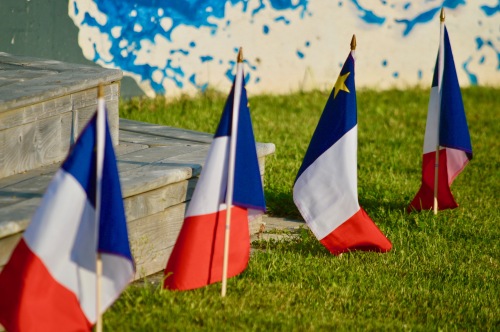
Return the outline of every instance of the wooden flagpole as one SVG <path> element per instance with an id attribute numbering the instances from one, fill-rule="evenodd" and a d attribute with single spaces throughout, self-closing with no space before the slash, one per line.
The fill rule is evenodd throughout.
<path id="1" fill-rule="evenodd" d="M 229 156 L 228 175 L 226 197 L 226 222 L 225 226 L 224 249 L 221 297 L 225 297 L 227 286 L 227 277 L 230 235 L 231 214 L 234 186 L 235 160 L 237 131 L 239 112 L 243 74 L 243 59 L 242 48 L 240 47 L 237 58 L 236 75 L 233 100 L 231 131 Z"/>
<path id="2" fill-rule="evenodd" d="M 96 251 L 98 246 L 99 236 L 100 215 L 101 203 L 101 189 L 103 168 L 105 129 L 105 112 L 103 87 L 99 83 L 97 99 L 98 104 L 97 108 L 96 131 L 96 198 L 95 207 L 96 229 Z M 103 272 L 101 254 L 97 251 L 96 266 L 96 332 L 102 332 L 102 306 L 101 302 L 102 286 L 102 270 Z"/>
<path id="3" fill-rule="evenodd" d="M 439 132 L 440 124 L 439 126 L 441 108 L 442 92 L 442 84 L 444 65 L 444 25 L 445 17 L 444 8 L 442 7 L 440 15 L 440 39 L 439 50 L 438 73 L 438 80 L 439 102 L 439 112 L 437 120 L 438 122 L 437 126 L 438 130 L 436 149 L 435 156 L 434 193 L 434 197 L 433 206 L 434 214 L 437 215 L 438 211 L 438 193 L 439 161 L 439 152 L 440 148 L 439 141 Z"/>

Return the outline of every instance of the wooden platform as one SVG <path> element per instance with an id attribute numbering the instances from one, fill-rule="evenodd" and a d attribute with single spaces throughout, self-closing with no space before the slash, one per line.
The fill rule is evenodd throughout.
<path id="1" fill-rule="evenodd" d="M 131 245 L 137 268 L 137 278 L 158 272 L 164 268 L 182 224 L 186 207 L 195 186 L 212 139 L 212 135 L 198 132 L 120 119 L 120 144 L 115 147 L 116 151 Z M 6 263 L 11 252 L 21 237 L 41 199 L 43 194 L 60 163 L 56 163 L 19 174 L 0 179 L 0 268 Z M 257 143 L 257 147 L 262 176 L 264 173 L 266 157 L 275 152 L 274 144 Z M 251 233 L 257 232 L 259 225 L 259 219 L 250 223 Z"/>
<path id="2" fill-rule="evenodd" d="M 70 146 L 95 111 L 97 103 L 97 85 L 103 84 L 111 131 L 114 143 L 118 144 L 118 109 L 120 82 L 122 75 L 121 70 L 106 69 L 66 63 L 57 61 L 15 56 L 0 52 L 0 178 L 48 165 L 64 159 Z"/>
<path id="3" fill-rule="evenodd" d="M 201 170 L 212 139 L 212 134 L 198 132 L 119 119 L 118 110 L 120 71 L 62 63 L 54 61 L 12 56 L 0 52 L 0 270 L 4 266 L 39 204 L 46 188 L 80 131 L 96 109 L 97 85 L 104 85 L 107 107 L 118 164 L 131 245 L 137 269 L 136 278 L 152 274 L 164 269 L 183 221 L 185 211 Z M 258 143 L 257 147 L 261 174 L 264 174 L 266 157 L 274 153 L 275 147 L 273 143 Z M 249 225 L 251 233 L 257 232 L 260 220 L 255 220 Z"/>

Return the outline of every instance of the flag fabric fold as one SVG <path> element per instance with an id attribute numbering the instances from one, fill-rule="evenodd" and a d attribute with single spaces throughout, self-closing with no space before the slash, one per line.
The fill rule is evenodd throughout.
<path id="1" fill-rule="evenodd" d="M 423 149 L 422 172 L 422 181 L 420 189 L 408 207 L 408 211 L 432 210 L 434 203 L 434 190 L 436 155 L 436 148 L 439 144 L 437 201 L 439 210 L 456 208 L 458 206 L 451 192 L 450 187 L 454 180 L 472 158 L 472 149 L 468 127 L 450 42 L 447 30 L 444 28 L 443 44 L 444 54 L 442 74 L 442 79 L 440 83 L 439 66 L 439 53 L 435 67 L 429 103 Z"/>
<path id="2" fill-rule="evenodd" d="M 354 59 L 352 51 L 347 58 L 322 114 L 296 178 L 293 190 L 293 198 L 296 205 L 309 227 L 322 244 L 334 255 L 353 250 L 365 250 L 383 252 L 389 251 L 392 245 L 360 206 L 358 201 L 357 182 L 357 111 L 354 72 Z"/>
<path id="3" fill-rule="evenodd" d="M 164 287 L 173 290 L 188 290 L 202 287 L 222 280 L 225 224 L 227 211 L 226 196 L 228 177 L 228 166 L 231 136 L 233 131 L 231 127 L 234 100 L 237 80 L 235 79 L 222 115 L 202 171 L 187 210 L 184 222 L 166 267 Z M 241 79 L 241 97 L 239 101 L 236 145 L 235 152 L 233 204 L 231 208 L 231 229 L 229 243 L 228 279 L 242 272 L 247 266 L 250 252 L 249 219 L 265 212 L 265 202 L 256 149 L 244 81 Z M 237 74 L 243 76 L 242 68 Z"/>
<path id="4" fill-rule="evenodd" d="M 103 261 L 101 307 L 103 312 L 111 305 L 134 276 L 135 269 L 130 249 L 117 166 L 107 120 L 103 119 L 104 135 L 100 210 L 98 221 L 96 217 L 96 178 L 97 174 L 96 153 L 97 114 L 83 131 L 64 162 L 51 181 L 31 222 L 0 275 L 0 323 L 9 331 L 88 331 L 97 320 L 96 305 L 96 261 L 98 251 Z M 99 100 L 99 104 L 104 108 L 104 100 Z"/>

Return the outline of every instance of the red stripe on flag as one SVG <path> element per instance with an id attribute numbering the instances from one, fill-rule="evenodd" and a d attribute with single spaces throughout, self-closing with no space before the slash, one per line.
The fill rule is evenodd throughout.
<path id="1" fill-rule="evenodd" d="M 54 280 L 41 260 L 33 254 L 22 238 L 0 276 L 0 323 L 9 331 L 89 331 L 92 327 L 84 315 L 75 294 Z"/>
<path id="2" fill-rule="evenodd" d="M 359 250 L 381 252 L 388 252 L 392 247 L 391 243 L 383 234 L 374 223 L 364 210 L 362 207 L 355 214 L 320 241 L 332 254 L 338 254 L 355 250 Z"/>
<path id="3" fill-rule="evenodd" d="M 165 270 L 166 279 L 163 287 L 174 290 L 187 290 L 202 287 L 222 280 L 225 224 L 226 220 L 226 210 L 211 214 L 187 217 L 185 220 Z M 247 210 L 239 207 L 232 207 L 231 220 L 229 252 L 228 278 L 238 275 L 245 269 L 248 263 L 250 251 L 249 230 Z"/>
<path id="4" fill-rule="evenodd" d="M 433 209 L 434 199 L 435 158 L 435 152 L 431 152 L 423 155 L 422 170 L 422 183 L 420 188 L 415 197 L 407 208 L 408 212 L 415 210 L 417 211 Z M 438 210 L 458 208 L 458 206 L 451 192 L 448 181 L 447 160 L 447 156 L 446 149 L 441 149 L 439 152 L 438 187 Z"/>

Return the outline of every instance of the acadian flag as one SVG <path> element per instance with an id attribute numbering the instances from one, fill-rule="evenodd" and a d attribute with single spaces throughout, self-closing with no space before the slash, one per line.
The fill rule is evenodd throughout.
<path id="1" fill-rule="evenodd" d="M 0 323 L 9 331 L 88 331 L 96 321 L 96 265 L 97 253 L 101 254 L 103 268 L 101 280 L 102 292 L 100 301 L 103 312 L 111 305 L 134 276 L 135 269 L 129 246 L 123 203 L 115 156 L 105 112 L 98 112 L 83 131 L 65 161 L 52 180 L 30 224 L 0 275 Z M 100 108 L 104 111 L 104 99 L 99 99 Z M 99 220 L 96 217 L 96 206 L 100 206 Z M 100 167 L 96 164 L 98 159 L 102 161 Z M 102 190 L 96 190 L 100 181 Z M 98 130 L 100 139 L 96 139 Z"/>
<path id="2" fill-rule="evenodd" d="M 265 203 L 255 144 L 243 75 L 242 66 L 238 66 L 237 73 L 229 96 L 199 179 L 188 208 L 183 225 L 166 267 L 164 287 L 173 290 L 186 290 L 198 288 L 223 280 L 223 263 L 228 193 L 228 183 L 231 173 L 230 152 L 232 141 L 235 141 L 234 182 L 232 200 L 227 278 L 236 276 L 246 268 L 250 255 L 249 218 L 265 212 Z M 234 116 L 238 116 L 237 126 L 233 128 L 232 124 Z M 236 99 L 237 107 L 232 107 Z M 233 109 L 238 113 L 233 115 Z"/>
<path id="3" fill-rule="evenodd" d="M 444 26 L 444 39 L 441 43 L 444 51 L 439 53 L 434 72 L 431 93 L 428 110 L 423 150 L 422 175 L 422 184 L 417 194 L 408 207 L 408 211 L 417 210 L 427 210 L 433 208 L 434 200 L 436 149 L 439 145 L 437 202 L 439 210 L 456 208 L 458 206 L 449 188 L 456 177 L 472 158 L 472 147 L 460 89 L 448 33 Z M 442 64 L 442 80 L 439 72 L 440 64 Z M 444 58 L 440 59 L 442 53 Z"/>
<path id="4" fill-rule="evenodd" d="M 359 204 L 357 188 L 357 111 L 354 72 L 353 50 L 348 56 L 325 107 L 296 178 L 293 190 L 294 201 L 309 227 L 322 244 L 334 255 L 353 250 L 360 250 L 386 252 L 393 246 L 381 232 Z"/>

